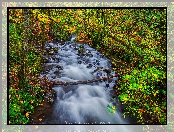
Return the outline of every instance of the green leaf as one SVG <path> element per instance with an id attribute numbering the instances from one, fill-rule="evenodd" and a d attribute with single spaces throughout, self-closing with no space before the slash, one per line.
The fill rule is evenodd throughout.
<path id="1" fill-rule="evenodd" d="M 121 101 L 127 101 L 128 99 L 128 94 L 121 94 L 119 97 Z"/>
<path id="2" fill-rule="evenodd" d="M 115 113 L 116 111 L 115 106 L 111 106 L 110 105 L 106 106 L 108 107 L 108 112 L 111 113 Z"/>
<path id="3" fill-rule="evenodd" d="M 162 90 L 162 93 L 166 95 L 166 91 L 164 90 Z"/>
<path id="4" fill-rule="evenodd" d="M 149 108 L 147 109 L 150 110 L 150 108 L 148 104 L 147 103 L 143 104 L 147 107 L 145 108 Z"/>
<path id="5" fill-rule="evenodd" d="M 107 106 L 110 110 L 112 107 L 113 106 L 107 105 Z"/>
<path id="6" fill-rule="evenodd" d="M 138 71 L 134 69 L 133 71 L 132 71 L 135 76 L 138 72 Z"/>

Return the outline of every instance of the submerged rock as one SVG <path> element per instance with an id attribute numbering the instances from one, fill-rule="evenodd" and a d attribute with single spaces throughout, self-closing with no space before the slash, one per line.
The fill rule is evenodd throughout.
<path id="1" fill-rule="evenodd" d="M 93 65 L 94 64 L 88 64 L 87 68 L 91 68 Z"/>
<path id="2" fill-rule="evenodd" d="M 109 87 L 109 84 L 106 84 L 106 87 Z"/>
<path id="3" fill-rule="evenodd" d="M 58 76 L 62 73 L 58 71 L 55 71 L 54 74 Z"/>
<path id="4" fill-rule="evenodd" d="M 45 63 L 49 63 L 49 59 L 48 58 L 44 58 L 43 61 Z"/>
<path id="5" fill-rule="evenodd" d="M 56 68 L 60 69 L 58 70 L 63 70 L 63 67 L 59 65 L 56 66 Z"/>

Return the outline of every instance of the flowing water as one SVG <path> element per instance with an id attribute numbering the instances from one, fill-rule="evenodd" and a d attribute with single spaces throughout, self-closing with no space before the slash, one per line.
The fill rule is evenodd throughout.
<path id="1" fill-rule="evenodd" d="M 122 112 L 120 111 L 119 104 L 115 104 L 115 102 L 110 100 L 112 96 L 111 91 L 119 77 L 113 77 L 109 79 L 105 80 L 95 81 L 88 81 L 90 80 L 94 80 L 99 78 L 103 78 L 108 76 L 116 74 L 114 71 L 107 69 L 111 69 L 111 61 L 102 54 L 97 51 L 86 44 L 75 44 L 73 41 L 75 37 L 73 37 L 70 41 L 64 43 L 66 44 L 54 43 L 48 43 L 47 47 L 48 51 L 50 46 L 58 48 L 58 53 L 54 53 L 54 55 L 48 55 L 47 58 L 49 61 L 46 66 L 52 65 L 52 67 L 40 76 L 45 77 L 54 82 L 66 82 L 67 85 L 54 85 L 53 88 L 57 93 L 57 97 L 55 101 L 54 100 L 53 110 L 52 114 L 46 119 L 46 124 L 129 124 L 129 122 L 122 117 Z M 109 113 L 108 105 L 113 106 L 114 104 L 116 108 L 114 113 Z M 76 83 L 81 81 L 81 82 L 89 82 L 84 84 Z"/>

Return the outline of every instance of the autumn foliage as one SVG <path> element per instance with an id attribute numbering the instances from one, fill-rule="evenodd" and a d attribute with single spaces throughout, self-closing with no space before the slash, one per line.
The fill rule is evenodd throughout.
<path id="1" fill-rule="evenodd" d="M 9 124 L 27 124 L 29 121 L 29 116 L 33 113 L 34 109 L 42 100 L 42 96 L 44 92 L 40 86 L 38 78 L 40 73 L 44 51 L 43 47 L 46 42 L 57 41 L 61 42 L 70 40 L 72 34 L 77 34 L 76 41 L 80 43 L 87 43 L 98 50 L 112 60 L 112 67 L 121 77 L 115 88 L 119 91 L 117 93 L 121 102 L 127 106 L 124 112 L 124 116 L 129 115 L 137 117 L 138 123 L 143 124 L 166 124 L 166 38 L 166 9 L 159 9 L 67 9 L 36 9 L 30 10 L 30 14 L 28 14 L 29 21 L 28 40 L 27 50 L 24 50 L 24 41 L 23 34 L 26 29 L 23 28 L 25 24 L 23 10 L 21 9 L 10 9 L 9 12 L 9 76 L 10 83 L 9 88 Z M 26 68 L 24 73 L 22 69 Z"/>

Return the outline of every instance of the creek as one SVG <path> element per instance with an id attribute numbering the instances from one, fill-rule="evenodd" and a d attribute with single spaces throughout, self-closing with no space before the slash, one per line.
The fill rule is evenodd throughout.
<path id="1" fill-rule="evenodd" d="M 131 124 L 127 119 L 123 118 L 122 114 L 121 105 L 116 95 L 112 93 L 113 87 L 116 85 L 118 78 L 116 74 L 112 69 L 111 65 L 111 61 L 106 57 L 95 49 L 86 44 L 77 44 L 73 41 L 75 37 L 74 36 L 71 40 L 64 43 L 46 43 L 46 49 L 49 54 L 45 55 L 46 62 L 44 66 L 46 69 L 40 76 L 40 78 L 48 78 L 48 80 L 54 82 L 52 88 L 56 93 L 56 97 L 52 106 L 52 110 L 49 115 L 45 116 L 44 123 L 42 124 Z M 58 50 L 54 52 L 53 48 Z"/>

